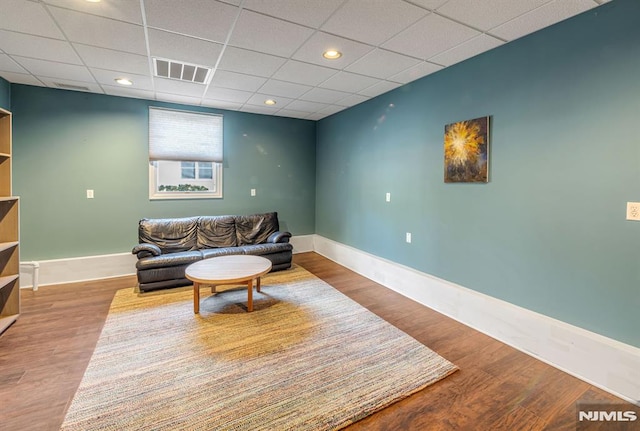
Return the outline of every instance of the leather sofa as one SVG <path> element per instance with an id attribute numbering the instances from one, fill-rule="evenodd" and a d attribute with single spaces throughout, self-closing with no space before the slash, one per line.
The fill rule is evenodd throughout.
<path id="1" fill-rule="evenodd" d="M 292 257 L 292 246 L 289 242 L 292 233 L 279 231 L 279 225 L 276 211 L 271 213 L 237 216 L 230 215 L 156 219 L 143 219 L 139 221 L 138 231 L 139 243 L 131 252 L 139 257 L 136 266 L 139 290 L 143 292 L 192 284 L 185 276 L 185 270 L 187 266 L 200 260 L 219 256 L 244 254 L 262 256 L 272 261 L 272 271 L 283 270 L 291 267 Z"/>

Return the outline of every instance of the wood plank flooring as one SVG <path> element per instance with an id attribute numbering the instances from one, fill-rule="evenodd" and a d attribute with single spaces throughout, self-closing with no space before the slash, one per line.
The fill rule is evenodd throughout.
<path id="1" fill-rule="evenodd" d="M 459 366 L 459 371 L 430 387 L 350 426 L 347 430 L 417 430 L 575 430 L 576 401 L 607 402 L 624 402 L 611 395 L 377 284 L 313 252 L 294 255 L 293 261 Z M 0 339 L 0 430 L 5 431 L 37 431 L 58 430 L 94 349 L 115 291 L 135 285 L 134 276 L 108 280 L 44 287 L 38 291 L 22 290 L 22 313 L 19 319 Z"/>

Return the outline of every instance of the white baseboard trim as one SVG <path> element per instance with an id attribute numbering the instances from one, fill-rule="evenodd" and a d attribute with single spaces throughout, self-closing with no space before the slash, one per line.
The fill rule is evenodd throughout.
<path id="1" fill-rule="evenodd" d="M 34 262 L 21 262 L 20 273 L 20 288 L 33 288 L 34 274 L 34 264 L 37 264 L 38 270 L 37 286 L 42 286 L 102 279 L 131 275 L 135 275 L 135 265 L 137 258 L 129 252 L 115 254 L 46 260 Z M 313 252 L 314 235 L 293 236 L 290 240 L 294 248 L 292 253 Z"/>
<path id="2" fill-rule="evenodd" d="M 20 288 L 33 288 L 33 263 L 37 263 L 39 267 L 37 286 L 42 286 L 104 279 L 131 275 L 135 275 L 135 265 L 137 258 L 130 253 L 125 253 L 47 260 L 32 262 L 21 262 L 20 269 Z"/>
<path id="3" fill-rule="evenodd" d="M 585 381 L 632 403 L 640 405 L 640 349 L 475 291 L 328 239 L 315 234 L 314 251 L 370 279 L 420 303 Z"/>

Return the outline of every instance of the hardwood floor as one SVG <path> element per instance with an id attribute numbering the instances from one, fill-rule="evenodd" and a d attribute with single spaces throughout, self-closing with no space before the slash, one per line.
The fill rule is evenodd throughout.
<path id="1" fill-rule="evenodd" d="M 459 366 L 459 371 L 422 391 L 350 426 L 347 430 L 575 430 L 576 401 L 623 403 L 620 399 L 541 362 L 354 273 L 314 253 L 294 255 L 293 261 Z M 22 313 L 19 319 L 0 339 L 0 427 L 3 431 L 58 430 L 94 349 L 115 291 L 135 284 L 134 276 L 109 280 L 45 287 L 36 292 L 22 290 Z"/>

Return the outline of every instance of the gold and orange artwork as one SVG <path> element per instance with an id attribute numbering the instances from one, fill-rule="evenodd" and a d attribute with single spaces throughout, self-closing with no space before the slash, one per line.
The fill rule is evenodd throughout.
<path id="1" fill-rule="evenodd" d="M 488 151 L 489 129 L 489 117 L 481 117 L 479 118 L 452 123 L 445 126 L 444 145 L 444 156 L 445 166 L 444 179 L 446 183 L 461 182 L 488 182 Z"/>

